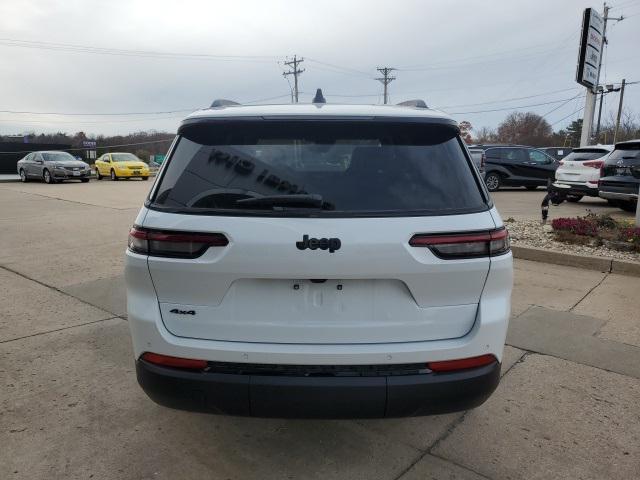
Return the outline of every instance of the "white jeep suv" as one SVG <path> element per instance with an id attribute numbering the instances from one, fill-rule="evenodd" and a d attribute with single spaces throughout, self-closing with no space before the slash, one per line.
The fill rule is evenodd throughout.
<path id="1" fill-rule="evenodd" d="M 457 411 L 481 405 L 497 387 L 510 310 L 512 263 L 508 234 L 460 137 L 457 123 L 446 115 L 421 106 L 367 106 L 315 104 L 240 106 L 224 101 L 215 108 L 199 111 L 184 120 L 152 189 L 130 232 L 126 263 L 127 306 L 139 382 L 146 393 L 160 405 L 194 411 L 254 416 L 340 418 L 413 416 Z"/>

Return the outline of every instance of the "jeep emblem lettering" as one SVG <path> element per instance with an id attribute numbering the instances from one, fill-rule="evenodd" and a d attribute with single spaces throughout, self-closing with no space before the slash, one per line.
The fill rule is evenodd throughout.
<path id="1" fill-rule="evenodd" d="M 302 241 L 296 242 L 296 246 L 299 250 L 303 250 L 307 249 L 314 250 L 318 249 L 325 250 L 329 249 L 330 254 L 340 249 L 341 245 L 341 242 L 339 238 L 323 238 L 319 239 L 315 238 L 309 238 L 309 235 L 304 234 Z"/>

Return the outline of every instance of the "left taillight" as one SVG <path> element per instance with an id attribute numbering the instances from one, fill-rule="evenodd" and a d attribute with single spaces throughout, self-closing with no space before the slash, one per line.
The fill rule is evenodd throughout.
<path id="1" fill-rule="evenodd" d="M 438 257 L 444 259 L 457 259 L 472 258 L 496 256 L 504 254 L 510 251 L 510 243 L 509 234 L 505 227 L 495 230 L 482 232 L 443 234 L 416 234 L 410 239 L 409 244 L 414 247 L 427 247 Z"/>
<path id="2" fill-rule="evenodd" d="M 200 256 L 210 247 L 222 247 L 228 245 L 228 240 L 225 235 L 218 233 L 204 233 L 168 231 L 142 228 L 134 225 L 129 232 L 128 245 L 129 250 L 135 253 L 146 255 L 176 258 L 196 258 Z"/>

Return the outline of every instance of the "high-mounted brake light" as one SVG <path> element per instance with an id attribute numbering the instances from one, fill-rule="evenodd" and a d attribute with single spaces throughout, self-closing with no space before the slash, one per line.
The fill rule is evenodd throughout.
<path id="1" fill-rule="evenodd" d="M 410 239 L 409 244 L 414 247 L 427 247 L 438 257 L 444 259 L 457 259 L 483 257 L 502 255 L 510 251 L 510 243 L 508 231 L 504 228 L 491 231 L 448 234 L 416 234 Z"/>
<path id="2" fill-rule="evenodd" d="M 490 354 L 480 356 L 462 359 L 432 362 L 427 363 L 427 367 L 434 372 L 448 372 L 473 368 L 477 368 L 491 364 L 497 361 L 496 356 Z"/>
<path id="3" fill-rule="evenodd" d="M 582 165 L 593 168 L 600 169 L 602 168 L 604 164 L 604 160 L 594 160 L 590 161 L 584 161 Z"/>
<path id="4" fill-rule="evenodd" d="M 202 370 L 206 368 L 209 363 L 205 360 L 189 359 L 164 355 L 150 352 L 146 352 L 142 354 L 141 359 L 153 364 L 162 366 L 193 370 Z"/>
<path id="5" fill-rule="evenodd" d="M 220 247 L 228 245 L 228 239 L 223 234 L 217 233 L 204 233 L 184 232 L 166 231 L 149 229 L 133 226 L 129 233 L 128 247 L 132 252 L 146 255 L 179 258 L 196 258 L 200 256 L 210 247 Z"/>

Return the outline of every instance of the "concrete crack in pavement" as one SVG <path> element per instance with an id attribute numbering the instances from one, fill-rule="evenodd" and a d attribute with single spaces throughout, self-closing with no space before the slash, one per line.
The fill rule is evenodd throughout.
<path id="1" fill-rule="evenodd" d="M 584 300 L 597 288 L 599 287 L 610 274 L 610 273 L 607 272 L 599 282 L 593 287 L 582 297 L 567 311 L 571 312 L 572 311 Z"/>
<path id="2" fill-rule="evenodd" d="M 36 333 L 19 337 L 13 338 L 6 340 L 0 340 L 0 344 L 3 344 L 24 339 L 48 334 L 66 330 L 84 326 L 98 323 L 110 320 L 118 319 L 125 320 L 118 316 L 114 316 L 108 318 L 87 322 L 80 324 L 63 327 L 56 329 Z"/>
<path id="3" fill-rule="evenodd" d="M 83 299 L 68 293 L 54 286 L 45 283 L 34 278 L 28 276 L 5 265 L 0 265 L 1 269 L 19 276 L 25 279 L 36 283 L 44 287 L 66 296 L 72 298 L 76 300 L 99 310 L 105 313 L 121 318 L 127 322 L 127 319 L 113 312 L 105 310 L 105 309 L 97 305 L 90 303 Z"/>

